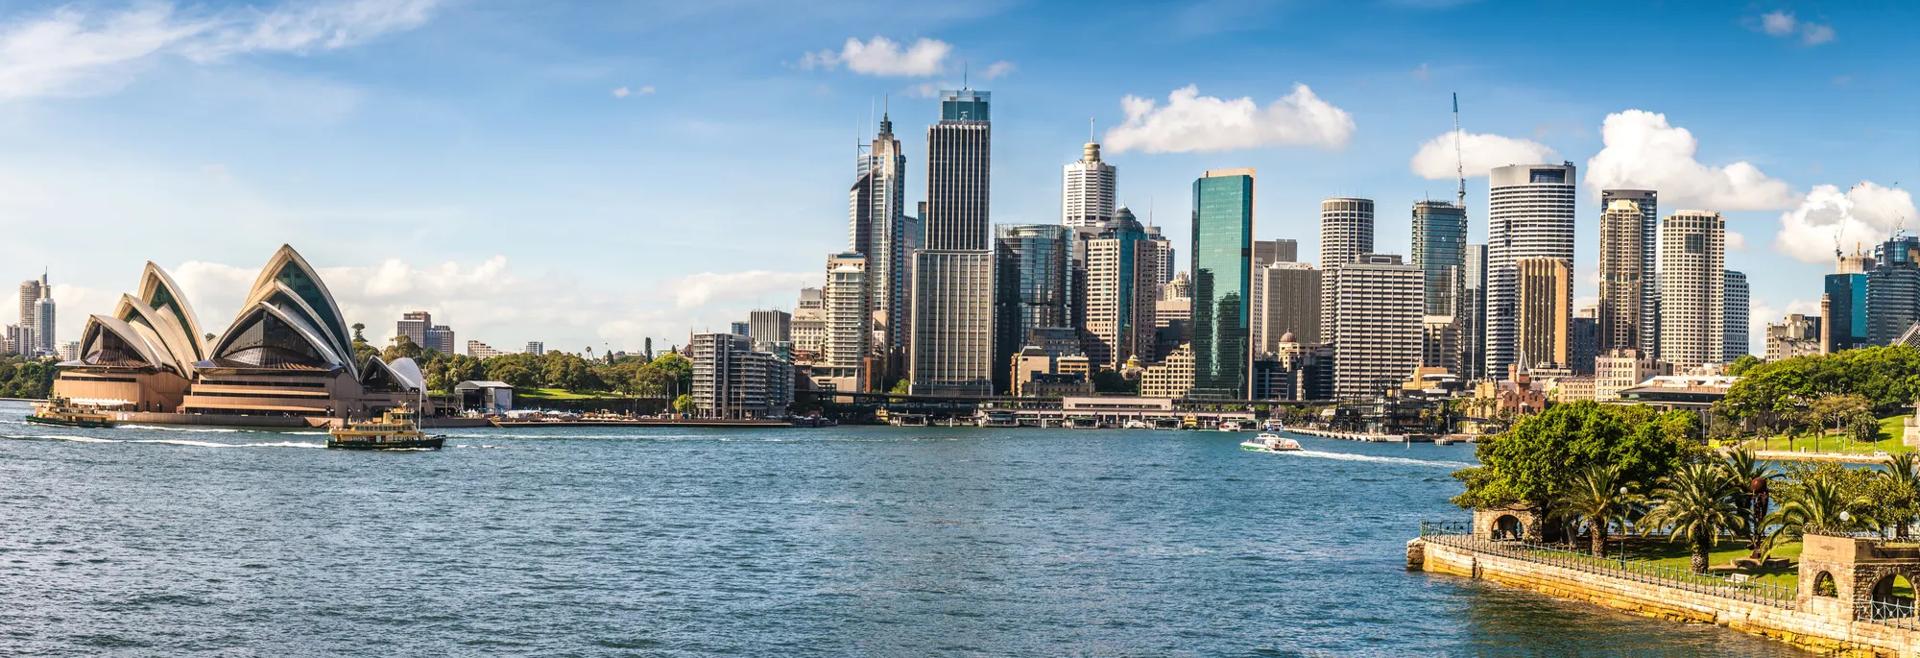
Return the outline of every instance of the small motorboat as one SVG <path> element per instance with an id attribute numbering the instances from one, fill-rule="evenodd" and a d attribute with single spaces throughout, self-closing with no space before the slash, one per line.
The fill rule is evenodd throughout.
<path id="1" fill-rule="evenodd" d="M 1151 429 L 1154 427 L 1144 420 L 1137 418 L 1132 418 L 1123 422 L 1123 429 Z"/>
<path id="2" fill-rule="evenodd" d="M 405 405 L 385 412 L 380 419 L 356 423 L 331 430 L 326 447 L 332 449 L 367 450 L 438 450 L 443 447 L 444 437 L 427 435 L 418 427 L 418 413 Z"/>
<path id="3" fill-rule="evenodd" d="M 1241 442 L 1240 448 L 1251 451 L 1276 452 L 1297 451 L 1302 450 L 1301 445 L 1295 440 L 1271 433 L 1262 433 L 1252 440 Z"/>
<path id="4" fill-rule="evenodd" d="M 1217 430 L 1224 432 L 1238 432 L 1244 430 L 1238 421 L 1228 421 L 1222 421 L 1217 424 Z"/>
<path id="5" fill-rule="evenodd" d="M 94 406 L 74 403 L 70 399 L 56 397 L 35 405 L 32 413 L 23 419 L 30 423 L 81 428 L 112 428 L 114 424 L 110 417 Z"/>
<path id="6" fill-rule="evenodd" d="M 1276 418 L 1270 418 L 1263 423 L 1262 430 L 1265 432 L 1275 433 L 1285 431 L 1285 427 L 1283 422 Z"/>

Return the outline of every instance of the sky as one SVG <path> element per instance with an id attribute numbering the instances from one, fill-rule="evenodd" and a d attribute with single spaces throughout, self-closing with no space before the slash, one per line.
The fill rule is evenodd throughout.
<path id="1" fill-rule="evenodd" d="M 64 340 L 75 340 L 87 314 L 108 312 L 150 259 L 175 275 L 210 332 L 229 323 L 257 270 L 282 242 L 294 245 L 321 271 L 349 318 L 383 341 L 403 310 L 426 309 L 465 339 L 513 350 L 534 339 L 567 351 L 667 347 L 766 307 L 791 308 L 800 287 L 821 284 L 826 255 L 847 248 L 847 201 L 857 143 L 870 139 L 878 112 L 888 110 L 908 156 L 909 206 L 924 196 L 925 126 L 937 120 L 936 90 L 967 84 L 993 93 L 993 222 L 1058 223 L 1061 170 L 1093 131 L 1119 172 L 1119 200 L 1172 235 L 1185 270 L 1192 181 L 1208 168 L 1256 167 L 1256 236 L 1298 239 L 1303 260 L 1316 254 L 1319 199 L 1358 195 L 1377 200 L 1376 251 L 1406 254 L 1412 203 L 1455 194 L 1450 93 L 1459 93 L 1471 236 L 1484 241 L 1488 168 L 1515 161 L 1571 161 L 1580 168 L 1576 304 L 1594 300 L 1600 188 L 1655 187 L 1663 210 L 1719 209 L 1729 218 L 1728 266 L 1750 276 L 1755 352 L 1763 324 L 1789 312 L 1814 313 L 1836 244 L 1870 246 L 1917 217 L 1904 181 L 1916 181 L 1916 59 L 1907 33 L 1920 9 L 1900 3 L 1776 2 L 1515 3 L 1430 0 L 1123 2 L 690 2 L 570 3 L 463 0 L 332 0 L 244 3 L 135 2 L 0 3 L 0 281 L 51 272 Z M 0 304 L 0 324 L 16 321 L 16 304 Z"/>

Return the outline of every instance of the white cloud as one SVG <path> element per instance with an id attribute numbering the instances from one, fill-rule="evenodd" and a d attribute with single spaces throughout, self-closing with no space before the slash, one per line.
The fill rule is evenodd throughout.
<path id="1" fill-rule="evenodd" d="M 647 96 L 653 95 L 656 91 L 654 85 L 643 85 L 636 88 L 625 86 L 617 87 L 611 90 L 611 95 L 617 99 L 623 99 L 632 95 Z"/>
<path id="2" fill-rule="evenodd" d="M 752 271 L 723 273 L 703 272 L 682 277 L 667 287 L 675 291 L 675 306 L 683 309 L 701 306 L 720 301 L 733 301 L 759 298 L 771 292 L 792 291 L 796 294 L 799 288 L 819 285 L 822 274 L 806 272 L 776 272 L 756 270 Z"/>
<path id="3" fill-rule="evenodd" d="M 944 41 L 922 37 L 903 49 L 902 44 L 882 36 L 876 36 L 864 42 L 856 38 L 848 38 L 839 51 L 826 50 L 804 53 L 799 66 L 804 69 L 833 69 L 843 64 L 850 71 L 864 75 L 901 77 L 925 77 L 939 74 L 944 68 L 946 58 L 951 54 L 952 46 Z"/>
<path id="4" fill-rule="evenodd" d="M 1724 232 L 1724 243 L 1725 251 L 1730 252 L 1741 252 L 1746 250 L 1747 244 L 1745 236 L 1741 233 L 1729 229 Z"/>
<path id="5" fill-rule="evenodd" d="M 91 13 L 68 5 L 31 19 L 0 25 L 0 101 L 47 96 L 82 96 L 110 92 L 127 83 L 142 69 L 167 55 L 204 63 L 253 52 L 302 53 L 348 47 L 386 33 L 410 29 L 424 23 L 439 0 L 346 0 L 309 5 L 210 12 L 193 9 L 182 12 L 169 2 L 149 2 L 116 12 Z"/>
<path id="6" fill-rule="evenodd" d="M 1290 94 L 1261 109 L 1252 98 L 1226 99 L 1199 95 L 1193 84 L 1170 92 L 1166 106 L 1160 106 L 1155 100 L 1128 95 L 1122 101 L 1127 120 L 1106 132 L 1105 143 L 1115 153 L 1138 149 L 1151 153 L 1217 151 L 1276 146 L 1311 146 L 1334 150 L 1346 146 L 1356 127 L 1350 113 L 1317 97 L 1307 85 L 1297 83 Z"/>
<path id="7" fill-rule="evenodd" d="M 1016 66 L 1013 62 L 1003 60 L 994 62 L 984 69 L 981 74 L 982 78 L 986 80 L 993 80 L 1009 74 L 1016 70 Z"/>
<path id="8" fill-rule="evenodd" d="M 610 94 L 616 98 L 626 98 L 631 94 L 631 90 L 628 87 L 622 86 L 613 89 Z"/>
<path id="9" fill-rule="evenodd" d="M 1883 187 L 1869 181 L 1864 181 L 1843 192 L 1836 185 L 1819 185 L 1810 190 L 1796 208 L 1780 215 L 1781 228 L 1774 243 L 1775 250 L 1802 261 L 1813 263 L 1831 263 L 1836 246 L 1849 253 L 1857 246 L 1870 246 L 1882 241 L 1894 230 L 1905 227 L 1916 218 L 1916 210 L 1912 196 L 1905 190 Z"/>
<path id="10" fill-rule="evenodd" d="M 1782 209 L 1794 205 L 1793 192 L 1785 182 L 1770 177 L 1749 162 L 1739 161 L 1721 166 L 1710 166 L 1697 161 L 1698 140 L 1685 128 L 1669 125 L 1666 115 L 1634 109 L 1607 115 L 1602 128 L 1603 149 L 1588 161 L 1585 181 L 1595 194 L 1606 188 L 1646 188 L 1659 190 L 1665 208 L 1700 208 L 1727 211 Z"/>
<path id="11" fill-rule="evenodd" d="M 1823 44 L 1834 40 L 1836 33 L 1831 25 L 1799 20 L 1793 13 L 1783 10 L 1776 10 L 1760 16 L 1754 24 L 1759 31 L 1769 36 L 1780 38 L 1791 38 L 1797 34 L 1804 45 L 1813 46 Z"/>
<path id="12" fill-rule="evenodd" d="M 1554 149 L 1538 142 L 1492 134 L 1468 133 L 1459 140 L 1459 156 L 1456 160 L 1455 133 L 1450 132 L 1435 137 L 1424 143 L 1410 160 L 1410 167 L 1415 174 L 1428 179 L 1454 179 L 1458 169 L 1463 169 L 1468 177 L 1486 176 L 1493 168 L 1510 164 L 1523 164 L 1553 162 L 1560 158 Z M 1463 162 L 1464 166 L 1457 169 L 1456 162 Z"/>

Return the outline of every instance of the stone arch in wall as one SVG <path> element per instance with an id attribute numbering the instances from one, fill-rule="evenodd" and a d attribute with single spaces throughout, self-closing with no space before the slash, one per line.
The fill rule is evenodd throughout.
<path id="1" fill-rule="evenodd" d="M 1517 516 L 1513 514 L 1501 514 L 1494 517 L 1488 530 L 1490 537 L 1496 540 L 1518 540 L 1524 538 L 1526 529 L 1523 521 Z"/>
<path id="2" fill-rule="evenodd" d="M 1818 573 L 1815 577 L 1812 592 L 1814 596 L 1827 597 L 1838 597 L 1838 588 L 1835 580 L 1831 573 L 1823 570 Z"/>

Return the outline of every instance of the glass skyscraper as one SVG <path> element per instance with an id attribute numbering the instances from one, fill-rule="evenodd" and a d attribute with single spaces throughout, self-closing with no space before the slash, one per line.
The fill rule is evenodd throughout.
<path id="1" fill-rule="evenodd" d="M 1194 183 L 1192 226 L 1192 352 L 1194 359 L 1194 384 L 1188 395 L 1195 398 L 1248 399 L 1251 362 L 1249 339 L 1255 171 L 1250 169 L 1210 170 Z"/>
<path id="2" fill-rule="evenodd" d="M 1464 250 L 1467 234 L 1467 220 L 1464 208 L 1448 202 L 1422 201 L 1414 204 L 1412 219 L 1412 261 L 1423 271 L 1424 287 L 1424 315 L 1456 315 L 1456 301 L 1463 283 Z"/>
<path id="3" fill-rule="evenodd" d="M 1072 229 L 1062 225 L 1002 225 L 997 227 L 994 273 L 996 283 L 994 320 L 996 325 L 992 374 L 996 391 L 1009 391 L 1011 382 L 1010 365 L 1013 355 L 1028 344 L 1033 330 L 1039 328 L 1067 328 L 1071 326 L 1069 312 L 1069 248 Z"/>

